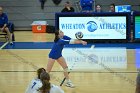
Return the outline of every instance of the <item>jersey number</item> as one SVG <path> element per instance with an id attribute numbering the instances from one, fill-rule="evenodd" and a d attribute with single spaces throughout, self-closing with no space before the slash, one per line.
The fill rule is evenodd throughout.
<path id="1" fill-rule="evenodd" d="M 34 82 L 32 87 L 30 88 L 33 88 L 36 84 L 36 82 Z"/>

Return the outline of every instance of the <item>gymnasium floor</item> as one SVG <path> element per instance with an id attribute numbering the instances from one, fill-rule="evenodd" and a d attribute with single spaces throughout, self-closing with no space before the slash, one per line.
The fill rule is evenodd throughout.
<path id="1" fill-rule="evenodd" d="M 73 82 L 76 86 L 75 88 L 68 88 L 63 85 L 62 88 L 65 92 L 66 93 L 135 93 L 135 80 L 137 75 L 137 71 L 140 67 L 140 44 L 88 44 L 87 46 L 77 45 L 69 45 L 64 48 L 63 54 L 68 63 L 68 65 L 71 70 L 70 77 Z M 38 34 L 26 31 L 18 31 L 20 32 L 15 32 L 16 40 L 16 42 L 12 46 L 8 44 L 0 43 L 1 48 L 0 53 L 0 93 L 24 93 L 27 86 L 31 79 L 32 80 L 36 75 L 36 69 L 40 67 L 46 67 L 48 56 L 48 54 L 53 43 L 54 34 L 40 33 Z M 51 73 L 51 82 L 54 84 L 59 85 L 64 77 L 62 72 L 62 68 L 59 66 L 57 62 L 56 62 Z M 90 46 L 95 45 L 95 48 Z"/>

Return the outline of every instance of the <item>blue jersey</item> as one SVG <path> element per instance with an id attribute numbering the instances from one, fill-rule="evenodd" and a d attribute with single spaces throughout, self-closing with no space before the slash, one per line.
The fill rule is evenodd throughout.
<path id="1" fill-rule="evenodd" d="M 60 58 L 62 56 L 62 52 L 64 45 L 69 44 L 69 43 L 71 39 L 71 38 L 67 36 L 63 36 L 65 37 L 61 38 L 56 42 L 54 44 L 52 48 L 52 49 L 49 54 L 49 58 L 56 59 Z"/>
<path id="2" fill-rule="evenodd" d="M 80 0 L 80 3 L 83 11 L 86 10 L 87 10 L 91 11 L 93 8 L 92 9 L 93 5 L 92 7 L 93 1 L 94 0 Z"/>
<path id="3" fill-rule="evenodd" d="M 1 16 L 0 14 L 0 25 L 1 27 L 5 25 L 3 24 L 8 24 L 8 18 L 6 14 L 4 13 L 3 12 Z"/>

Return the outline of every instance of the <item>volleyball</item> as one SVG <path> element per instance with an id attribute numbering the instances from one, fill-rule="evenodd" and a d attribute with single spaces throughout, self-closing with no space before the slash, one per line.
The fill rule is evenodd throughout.
<path id="1" fill-rule="evenodd" d="M 82 39 L 83 37 L 83 33 L 81 32 L 77 32 L 75 35 L 76 38 L 78 39 Z"/>

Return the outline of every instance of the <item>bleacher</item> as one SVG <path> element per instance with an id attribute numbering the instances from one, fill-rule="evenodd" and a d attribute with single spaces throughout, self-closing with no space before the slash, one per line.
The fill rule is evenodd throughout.
<path id="1" fill-rule="evenodd" d="M 53 3 L 52 0 L 48 0 L 46 1 L 44 10 L 41 10 L 40 4 L 39 0 L 8 0 L 0 0 L 0 7 L 1 5 L 4 9 L 4 10 L 8 15 L 10 21 L 14 22 L 15 26 L 15 30 L 31 30 L 31 26 L 30 25 L 33 21 L 42 20 L 46 20 L 49 25 L 55 25 L 55 12 L 60 12 L 64 6 L 64 3 L 68 0 L 62 0 L 60 4 L 58 6 Z M 139 0 L 133 0 L 133 3 L 131 0 L 127 0 L 127 2 L 123 1 L 115 0 L 108 0 L 104 2 L 103 0 L 95 0 L 96 5 L 97 4 L 101 4 L 104 11 L 108 11 L 109 4 L 114 3 L 117 5 L 121 4 L 128 4 L 132 5 L 132 10 L 139 10 L 140 8 L 140 7 L 137 2 L 139 2 Z M 79 8 L 77 8 L 76 3 L 79 0 L 69 0 L 72 4 L 76 10 L 78 12 L 79 12 Z"/>

